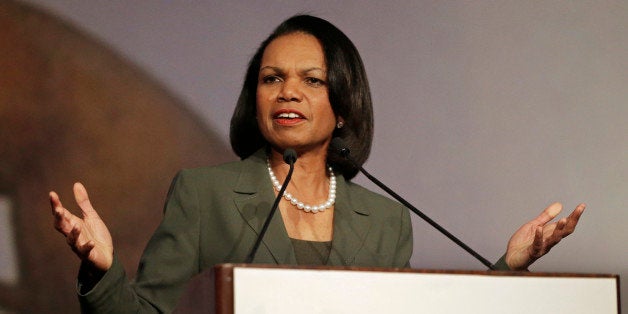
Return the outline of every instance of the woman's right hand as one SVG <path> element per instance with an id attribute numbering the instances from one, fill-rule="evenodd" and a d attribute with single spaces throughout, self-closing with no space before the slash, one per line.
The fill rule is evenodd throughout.
<path id="1" fill-rule="evenodd" d="M 62 205 L 58 195 L 54 192 L 49 193 L 55 228 L 65 236 L 68 244 L 80 259 L 100 271 L 106 271 L 111 267 L 113 259 L 113 246 L 111 236 L 106 226 L 90 203 L 86 189 L 81 183 L 75 183 L 73 187 L 75 199 L 81 210 L 82 214 L 82 218 L 75 216 Z"/>

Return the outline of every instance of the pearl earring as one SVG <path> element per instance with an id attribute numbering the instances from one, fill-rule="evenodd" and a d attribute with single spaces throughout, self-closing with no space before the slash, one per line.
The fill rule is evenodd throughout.
<path id="1" fill-rule="evenodd" d="M 344 122 L 340 121 L 339 121 L 336 126 L 339 130 L 340 129 L 343 128 L 344 124 Z"/>

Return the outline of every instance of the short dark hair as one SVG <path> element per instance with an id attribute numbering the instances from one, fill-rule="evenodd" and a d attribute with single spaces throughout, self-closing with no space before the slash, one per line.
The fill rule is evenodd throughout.
<path id="1" fill-rule="evenodd" d="M 351 149 L 352 157 L 359 166 L 363 165 L 370 153 L 373 135 L 373 113 L 371 97 L 369 86 L 363 63 L 355 46 L 345 34 L 329 22 L 317 17 L 306 15 L 296 15 L 281 23 L 260 46 L 250 61 L 238 101 L 231 120 L 230 131 L 230 142 L 233 150 L 242 160 L 268 144 L 259 130 L 256 118 L 256 90 L 261 61 L 265 49 L 275 38 L 293 33 L 306 33 L 317 38 L 323 49 L 327 70 L 328 93 L 333 112 L 344 119 L 344 127 L 334 131 L 333 137 L 341 137 Z M 340 173 L 348 180 L 354 177 L 359 169 L 341 157 L 337 152 L 330 150 L 327 156 L 327 162 L 333 167 L 336 172 Z"/>

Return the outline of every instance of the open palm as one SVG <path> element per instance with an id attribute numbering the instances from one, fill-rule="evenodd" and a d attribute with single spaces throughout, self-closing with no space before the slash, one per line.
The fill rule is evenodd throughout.
<path id="1" fill-rule="evenodd" d="M 574 231 L 579 219 L 585 208 L 585 204 L 578 205 L 570 215 L 555 222 L 550 223 L 562 210 L 562 205 L 559 203 L 554 203 L 549 206 L 537 217 L 520 227 L 513 235 L 509 241 L 506 254 L 506 262 L 511 269 L 516 270 L 524 270 L 535 261 L 550 251 L 551 248 Z"/>
<path id="2" fill-rule="evenodd" d="M 81 210 L 82 217 L 78 217 L 63 207 L 58 195 L 54 191 L 49 194 L 54 220 L 54 227 L 65 236 L 69 245 L 81 260 L 90 264 L 98 270 L 105 271 L 110 268 L 113 260 L 113 248 L 112 239 L 107 227 L 92 206 L 85 188 L 81 183 L 75 183 L 73 188 L 75 199 Z"/>

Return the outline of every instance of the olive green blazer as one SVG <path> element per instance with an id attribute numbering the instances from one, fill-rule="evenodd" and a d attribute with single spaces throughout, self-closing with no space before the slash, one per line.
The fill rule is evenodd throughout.
<path id="1" fill-rule="evenodd" d="M 181 171 L 173 180 L 165 207 L 163 220 L 149 242 L 141 259 L 136 278 L 132 283 L 128 281 L 116 256 L 112 267 L 91 290 L 85 293 L 79 291 L 79 299 L 83 310 L 93 312 L 151 312 L 156 311 L 171 312 L 188 280 L 193 276 L 219 263 L 242 263 L 250 251 L 272 206 L 275 196 L 266 166 L 266 157 L 262 150 L 247 159 L 222 165 Z M 333 221 L 333 239 L 328 265 L 392 267 L 407 267 L 412 253 L 412 233 L 409 211 L 401 205 L 337 176 L 337 196 Z M 279 211 L 277 211 L 252 263 L 281 264 L 296 265 L 296 258 Z"/>

